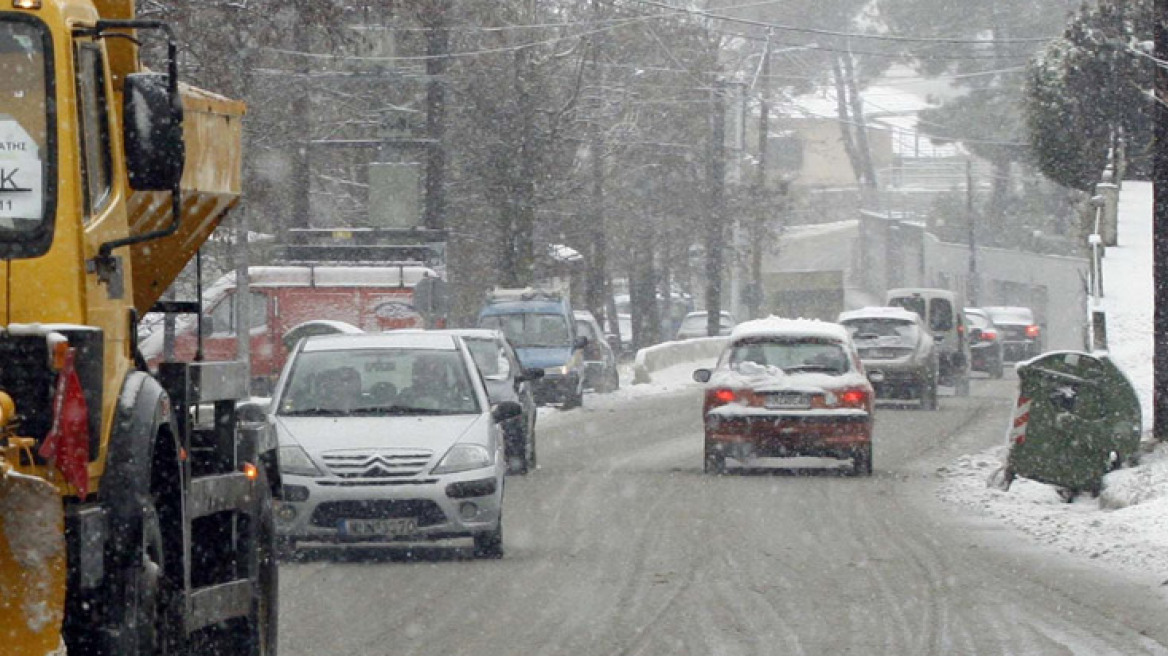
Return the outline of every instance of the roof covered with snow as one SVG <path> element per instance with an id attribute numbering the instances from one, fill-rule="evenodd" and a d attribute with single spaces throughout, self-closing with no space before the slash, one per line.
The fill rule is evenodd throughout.
<path id="1" fill-rule="evenodd" d="M 847 311 L 840 314 L 838 319 L 841 323 L 851 320 L 879 318 L 886 319 L 900 320 L 914 323 L 919 320 L 919 316 L 915 313 L 899 307 L 870 306 L 855 310 Z"/>
<path id="2" fill-rule="evenodd" d="M 812 319 L 789 319 L 772 316 L 767 318 L 748 321 L 738 324 L 731 333 L 732 340 L 754 337 L 808 337 L 821 338 L 845 342 L 849 341 L 849 334 L 845 328 L 839 324 Z"/>

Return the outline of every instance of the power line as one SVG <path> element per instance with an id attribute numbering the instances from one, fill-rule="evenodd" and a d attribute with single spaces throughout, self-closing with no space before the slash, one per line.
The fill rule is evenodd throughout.
<path id="1" fill-rule="evenodd" d="M 985 45 L 1012 43 L 1044 43 L 1060 37 L 1029 37 L 990 39 L 970 39 L 951 37 L 915 37 L 892 35 L 853 33 L 806 27 L 793 26 L 722 15 L 700 10 L 676 7 L 653 0 L 631 0 L 637 3 L 717 20 L 787 31 L 829 36 L 900 42 Z"/>
<path id="2" fill-rule="evenodd" d="M 478 56 L 511 52 L 544 45 L 550 45 L 564 41 L 610 31 L 655 19 L 660 16 L 645 15 L 627 19 L 605 27 L 542 40 L 472 51 L 453 52 L 439 55 L 373 56 L 364 56 L 309 52 L 287 49 L 264 47 L 262 51 L 278 54 L 307 57 L 317 59 L 340 59 L 353 61 L 378 62 L 428 61 L 438 59 L 448 59 Z"/>

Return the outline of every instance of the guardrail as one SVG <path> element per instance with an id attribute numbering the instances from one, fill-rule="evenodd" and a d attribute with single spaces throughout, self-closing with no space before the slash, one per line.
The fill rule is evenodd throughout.
<path id="1" fill-rule="evenodd" d="M 729 337 L 708 337 L 681 341 L 667 342 L 641 349 L 635 355 L 633 384 L 647 384 L 652 382 L 652 374 L 672 366 L 689 362 L 708 361 L 718 357 L 728 342 Z"/>

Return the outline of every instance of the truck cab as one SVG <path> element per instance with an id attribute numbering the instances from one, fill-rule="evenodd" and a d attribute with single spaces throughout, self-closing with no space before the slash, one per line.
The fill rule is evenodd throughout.
<path id="1" fill-rule="evenodd" d="M 588 340 L 577 334 L 573 312 L 565 294 L 526 288 L 514 290 L 497 289 L 490 294 L 478 317 L 477 327 L 502 331 L 512 343 L 524 368 L 542 369 L 545 376 L 536 382 L 534 393 L 538 404 L 560 404 L 566 408 L 578 407 L 583 403 L 584 385 L 584 367 L 583 350 Z"/>

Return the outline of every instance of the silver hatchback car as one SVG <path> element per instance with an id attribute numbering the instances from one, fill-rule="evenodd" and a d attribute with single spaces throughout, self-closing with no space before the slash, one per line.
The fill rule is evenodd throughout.
<path id="1" fill-rule="evenodd" d="M 276 386 L 269 414 L 279 438 L 283 496 L 276 508 L 278 536 L 286 556 L 302 542 L 354 543 L 359 542 L 419 541 L 472 536 L 476 557 L 497 558 L 503 555 L 502 506 L 506 462 L 501 424 L 522 412 L 517 403 L 504 402 L 493 407 L 463 339 L 451 334 L 386 333 L 322 336 L 304 339 L 291 355 Z"/>

